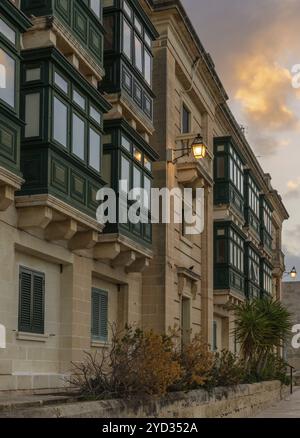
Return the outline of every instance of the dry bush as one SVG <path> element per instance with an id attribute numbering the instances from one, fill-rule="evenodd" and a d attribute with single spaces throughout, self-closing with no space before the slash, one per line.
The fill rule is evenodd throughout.
<path id="1" fill-rule="evenodd" d="M 155 395 L 160 396 L 165 394 L 168 390 L 181 376 L 181 367 L 174 357 L 174 348 L 172 337 L 162 336 L 153 332 L 145 332 L 128 326 L 121 334 L 113 330 L 111 346 L 108 352 L 101 352 L 96 355 L 87 354 L 84 362 L 80 364 L 74 364 L 74 373 L 70 383 L 79 389 L 82 396 L 100 399 L 111 397 L 123 397 Z"/>
<path id="2" fill-rule="evenodd" d="M 211 374 L 214 362 L 214 354 L 209 350 L 209 346 L 202 341 L 200 335 L 196 335 L 190 344 L 184 345 L 181 350 L 181 351 L 176 354 L 178 362 L 180 363 L 182 370 L 182 376 L 176 385 L 176 389 L 181 390 L 191 390 L 208 385 L 212 377 Z"/>

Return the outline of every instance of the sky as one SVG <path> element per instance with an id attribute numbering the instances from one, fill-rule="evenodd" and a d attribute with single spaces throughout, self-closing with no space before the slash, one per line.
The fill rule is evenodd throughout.
<path id="1" fill-rule="evenodd" d="M 246 136 L 264 171 L 271 174 L 273 187 L 278 190 L 290 215 L 290 220 L 284 224 L 283 243 L 286 258 L 286 267 L 289 271 L 294 265 L 300 273 L 300 135 L 300 90 L 292 86 L 295 73 L 291 71 L 294 66 L 300 65 L 300 0 L 181 0 L 205 48 L 212 56 L 218 73 L 229 96 L 229 104 L 239 124 L 246 127 Z"/>

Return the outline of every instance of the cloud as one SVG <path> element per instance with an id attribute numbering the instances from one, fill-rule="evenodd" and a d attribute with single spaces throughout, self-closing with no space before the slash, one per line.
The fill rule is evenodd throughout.
<path id="1" fill-rule="evenodd" d="M 288 147 L 290 143 L 290 141 L 288 140 L 280 139 L 270 136 L 257 136 L 253 135 L 255 136 L 251 136 L 251 143 L 252 143 L 256 153 L 258 154 L 258 158 L 265 158 L 270 157 L 274 155 L 284 148 Z"/>
<path id="2" fill-rule="evenodd" d="M 293 200 L 299 198 L 300 198 L 300 177 L 296 178 L 298 179 L 288 181 L 287 186 L 288 190 L 286 194 L 285 195 L 285 199 L 288 200 Z"/>
<path id="3" fill-rule="evenodd" d="M 258 55 L 241 59 L 236 67 L 238 82 L 238 87 L 235 95 L 236 99 L 240 101 L 243 109 L 250 124 L 268 130 L 286 130 L 296 128 L 299 120 L 289 106 L 289 99 L 293 91 L 291 84 L 292 80 L 291 73 L 286 69 L 276 64 L 270 64 L 268 60 L 262 55 Z"/>

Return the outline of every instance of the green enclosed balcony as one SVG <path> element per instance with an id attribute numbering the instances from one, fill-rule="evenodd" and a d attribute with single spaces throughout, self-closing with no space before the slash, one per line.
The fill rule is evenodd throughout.
<path id="1" fill-rule="evenodd" d="M 245 247 L 246 258 L 245 259 L 246 288 L 246 294 L 249 299 L 255 298 L 260 296 L 260 284 L 261 280 L 260 273 L 260 255 L 257 249 L 254 245 L 248 242 Z"/>
<path id="2" fill-rule="evenodd" d="M 32 49 L 41 47 L 54 46 L 56 47 L 71 60 L 71 58 L 80 71 L 86 76 L 94 77 L 94 84 L 97 85 L 97 81 L 101 80 L 104 75 L 103 64 L 103 37 L 104 31 L 102 23 L 102 0 L 44 0 L 40 1 L 30 0 L 22 0 L 22 11 L 30 17 L 32 17 L 33 25 L 31 31 L 27 33 L 24 43 L 25 49 Z"/>
<path id="3" fill-rule="evenodd" d="M 138 126 L 139 131 L 145 131 L 151 134 L 153 127 L 152 123 L 153 115 L 152 66 L 152 43 L 158 35 L 155 29 L 137 0 L 110 0 L 104 8 L 104 27 L 106 31 L 104 48 L 105 58 L 105 67 L 106 75 L 101 85 L 102 89 L 110 95 L 110 101 L 115 107 L 115 111 L 129 120 L 134 119 Z"/>
<path id="4" fill-rule="evenodd" d="M 260 190 L 253 177 L 250 171 L 247 170 L 245 180 L 245 211 L 246 225 L 252 233 L 259 244 L 261 228 L 260 215 Z"/>
<path id="5" fill-rule="evenodd" d="M 110 234 L 117 233 L 127 237 L 146 247 L 151 247 L 152 239 L 152 228 L 150 218 L 150 198 L 152 183 L 152 163 L 158 159 L 158 155 L 154 151 L 136 132 L 126 121 L 121 120 L 105 121 L 104 159 L 103 157 L 105 171 L 103 177 L 111 188 L 113 188 L 118 195 L 118 201 L 117 224 L 107 224 L 104 233 Z M 144 188 L 148 195 L 148 199 L 145 199 L 140 210 L 140 216 L 145 218 L 145 223 L 140 222 L 136 224 L 124 221 L 120 221 L 120 217 L 127 217 L 130 206 L 134 201 L 130 201 L 125 194 L 134 188 Z M 120 189 L 119 184 L 120 181 L 126 181 L 126 187 Z"/>
<path id="6" fill-rule="evenodd" d="M 245 200 L 244 185 L 244 163 L 239 155 L 231 137 L 223 137 L 214 139 L 214 152 L 215 156 L 214 171 L 215 180 L 214 195 L 214 206 L 225 206 L 233 209 L 243 222 L 244 220 L 244 204 Z"/>
<path id="7" fill-rule="evenodd" d="M 228 302 L 230 297 L 234 297 L 234 299 L 243 300 L 245 297 L 245 235 L 231 222 L 216 222 L 214 226 L 214 287 L 215 293 L 224 299 L 224 303 Z"/>
<path id="8" fill-rule="evenodd" d="M 55 48 L 23 51 L 23 58 L 21 84 L 22 117 L 26 124 L 23 129 L 22 135 L 21 168 L 25 182 L 18 194 L 17 207 L 28 207 L 35 205 L 58 205 L 67 212 L 68 208 L 75 217 L 80 215 L 88 222 L 96 222 L 96 212 L 97 206 L 96 195 L 98 190 L 103 186 L 102 169 L 103 165 L 102 158 L 103 112 L 109 110 L 110 106 L 104 99 Z"/>
<path id="9" fill-rule="evenodd" d="M 261 223 L 261 242 L 264 249 L 269 253 L 273 252 L 272 251 L 273 238 L 272 237 L 272 208 L 268 201 L 267 200 L 265 195 L 262 195 L 260 201 L 260 205 L 261 205 L 260 209 Z"/>
<path id="10" fill-rule="evenodd" d="M 273 282 L 272 277 L 273 267 L 270 262 L 266 259 L 261 259 L 260 279 L 261 285 L 261 295 L 263 296 L 265 295 L 272 296 L 273 292 Z"/>
<path id="11" fill-rule="evenodd" d="M 30 21 L 8 0 L 2 0 L 0 4 L 0 211 L 5 210 L 10 206 L 14 199 L 14 191 L 20 188 L 22 181 L 20 169 L 20 134 L 23 124 L 20 118 L 19 84 L 20 80 L 20 62 L 21 34 L 28 29 L 31 25 Z"/>

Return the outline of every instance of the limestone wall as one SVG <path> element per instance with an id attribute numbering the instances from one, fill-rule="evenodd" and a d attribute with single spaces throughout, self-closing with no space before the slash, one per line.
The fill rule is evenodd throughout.
<path id="1" fill-rule="evenodd" d="M 203 390 L 194 391 L 187 393 L 173 393 L 164 398 L 155 400 L 148 401 L 134 400 L 130 402 L 123 400 L 115 400 L 91 402 L 81 402 L 29 410 L 10 413 L 10 416 L 20 416 L 51 418 L 63 417 L 68 418 L 227 418 L 246 418 L 254 415 L 261 410 L 273 404 L 287 396 L 289 388 L 281 386 L 280 382 L 274 381 L 248 385 L 242 385 L 235 388 L 218 388 L 210 393 Z"/>

